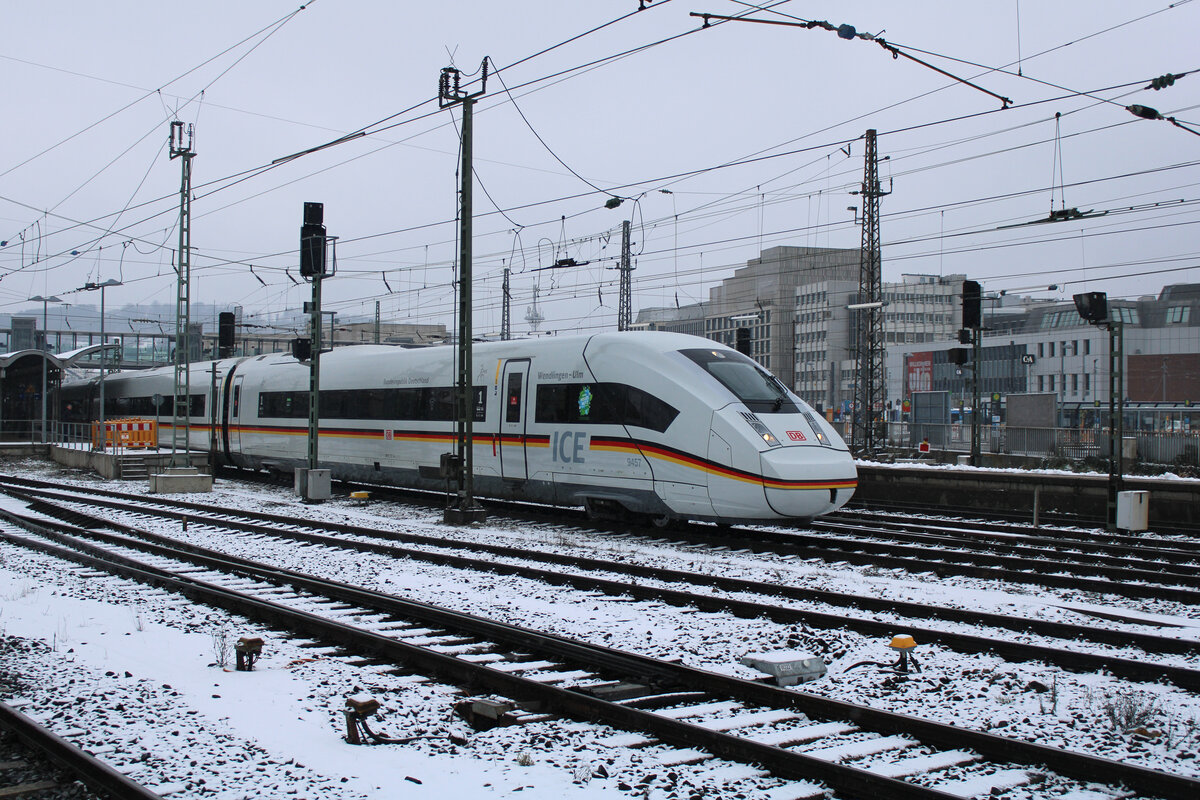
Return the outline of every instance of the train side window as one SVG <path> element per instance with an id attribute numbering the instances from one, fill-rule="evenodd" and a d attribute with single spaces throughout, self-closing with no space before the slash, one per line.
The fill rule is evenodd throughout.
<path id="1" fill-rule="evenodd" d="M 517 423 L 521 421 L 522 392 L 524 373 L 513 373 L 508 376 L 508 383 L 506 391 L 506 401 L 505 422 L 510 423 Z"/>
<path id="2" fill-rule="evenodd" d="M 664 401 L 636 387 L 614 383 L 591 384 L 551 384 L 538 386 L 535 417 L 538 423 L 561 424 L 617 424 L 646 428 L 664 433 L 679 412 Z"/>
<path id="3" fill-rule="evenodd" d="M 240 393 L 241 385 L 235 385 L 233 389 L 232 408 L 232 415 L 235 419 L 238 417 L 240 405 Z"/>

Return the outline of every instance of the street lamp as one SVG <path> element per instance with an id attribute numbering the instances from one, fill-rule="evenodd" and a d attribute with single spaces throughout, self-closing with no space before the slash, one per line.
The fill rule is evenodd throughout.
<path id="1" fill-rule="evenodd" d="M 52 295 L 48 297 L 38 295 L 30 298 L 31 301 L 43 303 L 43 316 L 42 371 L 41 402 L 41 440 L 44 445 L 47 441 L 46 433 L 47 411 L 47 402 L 46 397 L 47 385 L 46 351 L 48 346 L 47 335 L 47 307 L 49 302 L 63 303 L 60 297 Z"/>
<path id="2" fill-rule="evenodd" d="M 124 285 L 121 281 L 111 278 L 99 283 L 87 281 L 81 290 L 91 291 L 99 290 L 101 294 L 100 329 L 101 344 L 100 361 L 99 402 L 100 449 L 104 450 L 107 446 L 107 432 L 105 428 L 105 398 L 104 381 L 107 350 L 107 343 L 105 337 L 104 321 L 105 311 L 105 288 Z"/>

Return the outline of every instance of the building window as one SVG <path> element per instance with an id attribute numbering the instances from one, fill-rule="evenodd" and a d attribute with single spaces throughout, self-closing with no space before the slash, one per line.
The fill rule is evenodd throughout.
<path id="1" fill-rule="evenodd" d="M 1078 374 L 1071 374 L 1071 392 L 1073 395 L 1078 394 Z"/>
<path id="2" fill-rule="evenodd" d="M 1040 342 L 1038 344 L 1038 352 L 1037 354 L 1039 358 L 1044 357 L 1044 343 Z"/>
<path id="3" fill-rule="evenodd" d="M 1038 379 L 1038 391 L 1041 392 L 1045 391 L 1044 380 L 1045 376 L 1039 374 Z"/>
<path id="4" fill-rule="evenodd" d="M 1167 309 L 1166 324 L 1187 324 L 1190 314 L 1190 306 L 1174 306 Z"/>
<path id="5" fill-rule="evenodd" d="M 1055 357 L 1055 342 L 1048 342 L 1048 357 Z"/>

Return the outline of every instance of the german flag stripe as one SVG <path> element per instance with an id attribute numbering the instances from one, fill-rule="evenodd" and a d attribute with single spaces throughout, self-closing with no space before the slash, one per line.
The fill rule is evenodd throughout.
<path id="1" fill-rule="evenodd" d="M 730 480 L 781 490 L 852 489 L 857 486 L 856 478 L 798 480 L 775 478 L 732 468 L 667 446 L 637 440 L 593 436 L 589 442 L 589 450 L 639 456 L 673 464 Z M 475 434 L 475 445 L 482 446 L 498 443 L 510 447 L 549 448 L 550 436 L 525 436 L 510 434 L 489 434 Z M 451 443 L 457 439 L 453 432 L 410 431 L 394 430 L 390 441 L 404 443 Z M 385 430 L 378 429 L 337 428 L 321 428 L 320 435 L 324 438 L 385 441 Z M 307 427 L 291 426 L 231 426 L 231 433 L 294 436 L 307 436 Z M 208 425 L 191 425 L 193 430 L 202 431 L 208 429 Z"/>
<path id="2" fill-rule="evenodd" d="M 856 488 L 857 479 L 789 480 L 769 477 L 727 467 L 672 448 L 628 439 L 592 437 L 589 449 L 640 455 L 662 461 L 666 461 L 728 479 L 762 486 L 772 489 L 825 489 Z"/>

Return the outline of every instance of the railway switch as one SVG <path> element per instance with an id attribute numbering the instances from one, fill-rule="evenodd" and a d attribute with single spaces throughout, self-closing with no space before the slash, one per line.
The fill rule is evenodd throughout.
<path id="1" fill-rule="evenodd" d="M 253 671 L 254 663 L 261 655 L 263 644 L 263 639 L 259 637 L 241 637 L 235 645 L 236 661 L 236 671 Z"/>
<path id="2" fill-rule="evenodd" d="M 360 728 L 370 736 L 374 736 L 366 725 L 366 720 L 377 713 L 380 707 L 379 702 L 373 698 L 363 695 L 349 697 L 346 699 L 344 712 L 347 725 L 346 739 L 348 743 L 356 745 L 364 743 L 360 732 Z"/>
<path id="3" fill-rule="evenodd" d="M 777 686 L 789 686 L 809 682 L 823 677 L 826 673 L 826 665 L 820 657 L 808 652 L 791 650 L 747 654 L 740 659 L 742 664 L 758 670 L 774 678 Z"/>
<path id="4" fill-rule="evenodd" d="M 496 727 L 511 725 L 519 721 L 514 712 L 517 708 L 511 703 L 478 698 L 474 698 L 455 703 L 453 707 L 454 711 L 476 730 L 486 730 Z"/>

